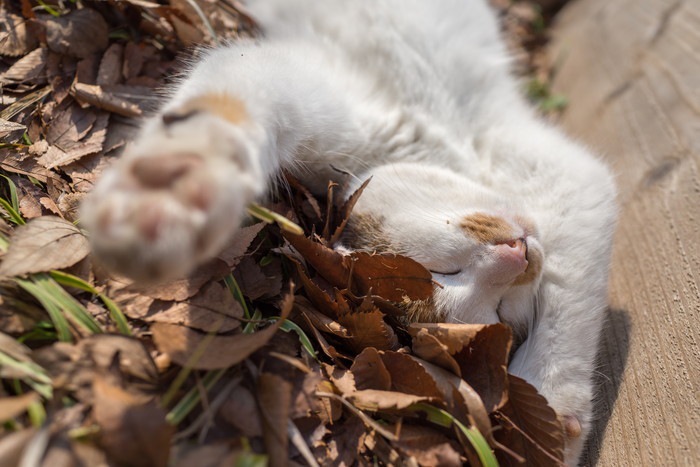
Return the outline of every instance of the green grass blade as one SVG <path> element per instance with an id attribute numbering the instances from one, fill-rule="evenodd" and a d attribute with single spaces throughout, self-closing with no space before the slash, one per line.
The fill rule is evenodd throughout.
<path id="1" fill-rule="evenodd" d="M 281 215 L 271 211 L 257 204 L 253 203 L 247 209 L 250 215 L 266 223 L 270 224 L 275 222 L 284 230 L 297 235 L 303 235 L 303 229 L 292 221 Z"/>
<path id="2" fill-rule="evenodd" d="M 261 320 L 262 316 L 262 312 L 258 309 L 256 309 L 251 319 L 251 322 L 248 322 L 244 327 L 242 331 L 243 333 L 248 334 L 252 333 L 255 331 L 255 327 L 258 323 L 257 322 Z"/>
<path id="3" fill-rule="evenodd" d="M 7 182 L 9 186 L 10 194 L 11 199 L 10 200 L 13 207 L 15 211 L 19 212 L 20 208 L 19 207 L 19 201 L 18 197 L 17 188 L 14 182 L 8 177 L 4 175 L 0 174 L 0 177 L 4 178 Z"/>
<path id="4" fill-rule="evenodd" d="M 69 323 L 59 308 L 41 287 L 28 280 L 16 278 L 15 280 L 19 286 L 38 300 L 47 312 L 56 329 L 59 340 L 65 342 L 72 342 L 72 336 Z"/>
<path id="5" fill-rule="evenodd" d="M 8 250 L 9 246 L 9 241 L 6 236 L 1 233 L 0 234 L 0 251 L 5 252 Z"/>
<path id="6" fill-rule="evenodd" d="M 15 210 L 9 202 L 2 198 L 0 198 L 0 205 L 7 211 L 10 221 L 18 225 L 22 225 L 26 224 L 26 223 L 19 213 Z"/>
<path id="7" fill-rule="evenodd" d="M 285 320 L 279 329 L 286 332 L 290 332 L 292 331 L 296 333 L 302 346 L 307 352 L 309 355 L 315 359 L 317 359 L 316 352 L 310 340 L 303 330 L 295 323 L 289 320 Z"/>
<path id="8" fill-rule="evenodd" d="M 199 404 L 201 397 L 201 393 L 199 387 L 195 386 L 186 394 L 166 416 L 166 420 L 171 424 L 175 426 L 179 425 L 192 410 Z M 206 391 L 209 391 L 219 379 L 223 376 L 227 369 L 222 369 L 218 370 L 212 370 L 206 373 L 202 380 L 202 385 Z"/>
<path id="9" fill-rule="evenodd" d="M 86 310 L 84 306 L 63 289 L 50 275 L 42 273 L 33 276 L 34 282 L 45 291 L 49 298 L 74 321 L 74 323 L 82 328 L 90 334 L 98 334 L 103 332 L 103 330 L 95 318 Z"/>
<path id="10" fill-rule="evenodd" d="M 448 427 L 454 424 L 466 438 L 475 450 L 480 461 L 483 467 L 499 467 L 498 462 L 491 448 L 486 440 L 476 427 L 467 427 L 448 412 L 444 410 L 425 403 L 418 403 L 411 406 L 414 410 L 426 413 L 428 420 L 441 426 Z"/>
<path id="11" fill-rule="evenodd" d="M 49 399 L 53 396 L 52 389 L 51 380 L 44 369 L 38 365 L 32 362 L 19 361 L 3 351 L 0 351 L 0 366 L 11 368 L 20 372 L 25 375 L 22 379 L 25 383 L 45 398 Z"/>
<path id="12" fill-rule="evenodd" d="M 27 412 L 31 423 L 34 428 L 39 428 L 43 425 L 46 420 L 47 416 L 46 411 L 41 401 L 38 401 L 33 403 L 28 407 Z"/>
<path id="13" fill-rule="evenodd" d="M 229 273 L 224 279 L 225 284 L 233 296 L 241 305 L 243 309 L 245 319 L 250 319 L 250 313 L 246 301 L 240 288 L 232 273 Z"/>
<path id="14" fill-rule="evenodd" d="M 94 294 L 102 301 L 109 312 L 112 319 L 121 333 L 125 335 L 132 335 L 127 319 L 119 307 L 108 297 L 101 293 L 88 283 L 77 277 L 67 273 L 53 270 L 48 273 L 56 282 L 65 287 L 72 287 Z"/>

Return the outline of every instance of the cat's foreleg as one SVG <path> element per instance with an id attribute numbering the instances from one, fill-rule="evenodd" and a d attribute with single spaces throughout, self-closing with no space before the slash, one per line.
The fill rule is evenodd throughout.
<path id="1" fill-rule="evenodd" d="M 250 43 L 208 51 L 183 81 L 161 111 L 145 122 L 140 134 L 118 162 L 105 173 L 82 208 L 82 222 L 89 231 L 98 258 L 111 268 L 135 278 L 157 280 L 180 276 L 218 251 L 238 228 L 248 204 L 266 192 L 270 180 L 284 165 L 294 165 L 299 146 L 321 148 L 332 146 L 337 139 L 351 137 L 350 123 L 341 99 L 345 94 L 330 90 L 328 75 L 322 60 L 287 46 L 262 46 Z"/>

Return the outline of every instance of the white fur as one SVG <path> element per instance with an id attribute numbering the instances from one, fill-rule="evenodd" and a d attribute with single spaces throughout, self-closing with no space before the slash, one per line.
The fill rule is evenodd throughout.
<path id="1" fill-rule="evenodd" d="M 293 171 L 308 186 L 321 191 L 337 167 L 355 175 L 358 183 L 375 175 L 355 211 L 382 217 L 392 238 L 412 256 L 436 272 L 463 270 L 462 274 L 435 277 L 446 286 L 434 298 L 452 322 L 495 322 L 500 319 L 529 329 L 528 338 L 515 355 L 509 371 L 526 379 L 542 392 L 561 416 L 573 415 L 582 423 L 583 435 L 567 444 L 566 461 L 575 465 L 591 425 L 594 360 L 605 312 L 611 240 L 616 216 L 614 183 L 607 168 L 585 149 L 567 139 L 559 131 L 539 121 L 519 95 L 517 82 L 509 75 L 508 60 L 494 16 L 483 0 L 251 0 L 249 8 L 261 24 L 266 37 L 258 42 L 240 42 L 206 52 L 163 109 L 165 113 L 202 94 L 225 93 L 244 101 L 250 120 L 239 127 L 211 115 L 203 115 L 166 127 L 158 116 L 149 122 L 123 162 L 99 184 L 84 212 L 85 223 L 94 231 L 95 244 L 104 257 L 128 255 L 166 265 L 155 270 L 182 272 L 173 262 L 189 268 L 213 253 L 238 226 L 244 206 L 265 191 L 269 180 L 282 168 Z M 99 226 L 96 212 L 107 209 L 126 212 L 141 202 L 115 174 L 127 172 L 132 159 L 157 154 L 194 151 L 206 157 L 205 173 L 211 174 L 217 209 L 175 215 L 154 246 Z M 477 252 L 459 228 L 459 218 L 479 210 L 503 216 L 524 215 L 533 220 L 539 232 L 531 238 L 545 254 L 542 276 L 535 283 L 518 287 L 484 285 L 477 275 L 490 265 L 489 252 Z M 198 250 L 193 234 L 206 229 L 217 231 L 206 248 Z M 134 221 L 126 213 L 111 228 Z"/>

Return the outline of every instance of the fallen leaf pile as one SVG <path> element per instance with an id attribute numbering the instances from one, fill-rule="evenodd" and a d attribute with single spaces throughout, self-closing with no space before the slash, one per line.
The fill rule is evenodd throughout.
<path id="1" fill-rule="evenodd" d="M 428 306 L 435 284 L 426 268 L 407 257 L 367 252 L 343 254 L 331 248 L 341 237 L 353 207 L 365 185 L 347 200 L 339 199 L 340 187 L 332 182 L 324 196 L 315 196 L 289 175 L 287 194 L 267 207 L 303 227 L 304 234 L 293 233 L 275 224 L 254 223 L 242 228 L 222 252 L 182 280 L 153 286 L 110 275 L 91 261 L 87 240 L 76 219 L 76 205 L 133 136 L 139 119 L 158 104 L 157 92 L 196 49 L 189 46 L 255 34 L 256 25 L 237 1 L 198 0 L 77 2 L 14 0 L 0 6 L 0 82 L 2 86 L 0 120 L 0 416 L 0 464 L 54 466 L 87 465 L 171 466 L 242 465 L 522 465 L 559 465 L 563 455 L 563 430 L 554 412 L 532 386 L 506 372 L 513 339 L 508 326 L 417 323 L 416 307 Z"/>

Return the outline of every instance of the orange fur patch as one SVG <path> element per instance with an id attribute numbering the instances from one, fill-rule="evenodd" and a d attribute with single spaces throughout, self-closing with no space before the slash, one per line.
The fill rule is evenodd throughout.
<path id="1" fill-rule="evenodd" d="M 526 256 L 528 263 L 527 269 L 522 274 L 517 277 L 513 283 L 513 285 L 523 285 L 532 282 L 538 278 L 541 272 L 543 264 L 543 256 L 540 250 L 528 247 Z"/>
<path id="2" fill-rule="evenodd" d="M 241 100 L 231 96 L 223 94 L 205 94 L 189 100 L 175 110 L 169 112 L 163 116 L 163 121 L 167 124 L 182 120 L 201 112 L 207 112 L 215 115 L 234 124 L 240 124 L 248 120 L 248 115 L 244 104 Z"/>
<path id="3" fill-rule="evenodd" d="M 482 213 L 476 213 L 463 218 L 460 225 L 465 232 L 480 242 L 493 244 L 505 242 L 513 239 L 515 235 L 510 224 L 502 218 Z"/>

